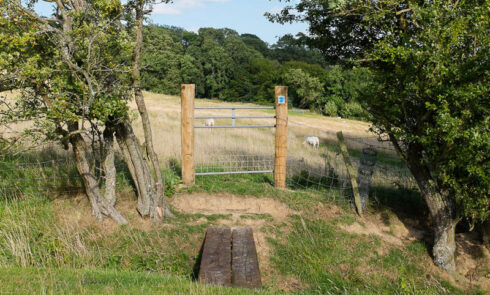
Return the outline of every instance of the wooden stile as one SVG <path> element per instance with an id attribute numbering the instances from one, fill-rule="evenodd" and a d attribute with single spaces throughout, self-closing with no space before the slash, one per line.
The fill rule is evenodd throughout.
<path id="1" fill-rule="evenodd" d="M 199 278 L 199 282 L 207 284 L 236 287 L 241 288 L 260 289 L 262 286 L 257 253 L 253 236 L 253 231 L 251 227 L 235 227 L 231 228 L 226 226 L 210 226 L 207 231 L 204 242 L 200 267 Z"/>
<path id="2" fill-rule="evenodd" d="M 258 289 L 262 288 L 261 278 L 256 248 L 253 236 L 253 231 L 251 227 L 237 227 L 232 229 L 232 284 L 234 287 L 247 288 L 253 288 Z"/>

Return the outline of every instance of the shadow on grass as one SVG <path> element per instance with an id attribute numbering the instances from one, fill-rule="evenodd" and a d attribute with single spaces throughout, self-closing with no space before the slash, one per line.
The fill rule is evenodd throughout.
<path id="1" fill-rule="evenodd" d="M 199 276 L 200 268 L 203 252 L 204 247 L 204 243 L 205 239 L 204 238 L 199 251 L 199 252 L 194 263 L 191 276 L 191 280 L 196 281 L 198 281 Z"/>

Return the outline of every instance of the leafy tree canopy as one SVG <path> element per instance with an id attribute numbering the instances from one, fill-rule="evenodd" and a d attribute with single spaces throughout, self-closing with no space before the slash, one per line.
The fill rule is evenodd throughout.
<path id="1" fill-rule="evenodd" d="M 298 3 L 287 0 L 292 3 L 279 14 L 268 16 L 278 22 L 303 21 L 309 24 L 310 35 L 304 37 L 307 43 L 320 49 L 328 61 L 362 65 L 368 69 L 374 81 L 369 88 L 369 95 L 363 96 L 363 102 L 371 114 L 378 132 L 389 137 L 407 163 L 417 181 L 431 211 L 435 227 L 434 259 L 437 265 L 449 270 L 454 270 L 454 226 L 462 214 L 474 222 L 490 218 L 490 166 L 488 157 L 490 150 L 490 118 L 489 113 L 490 77 L 490 0 L 424 1 L 401 1 L 397 0 L 377 1 L 335 1 L 303 0 Z"/>
<path id="2" fill-rule="evenodd" d="M 360 81 L 359 70 L 327 66 L 320 50 L 307 48 L 291 35 L 284 36 L 275 44 L 270 46 L 255 35 L 249 34 L 240 35 L 231 29 L 202 28 L 196 33 L 186 31 L 180 28 L 155 26 L 146 26 L 142 76 L 143 88 L 152 91 L 175 95 L 179 93 L 181 83 L 191 83 L 196 84 L 197 97 L 219 98 L 230 101 L 247 101 L 263 103 L 272 103 L 274 98 L 273 87 L 280 84 L 290 85 L 290 95 L 293 106 L 305 108 L 333 116 L 352 117 L 367 119 L 368 117 L 359 104 L 359 89 L 366 85 Z M 309 79 L 319 80 L 318 91 L 303 91 L 298 83 L 289 84 L 292 80 L 291 73 L 300 68 L 302 74 L 307 74 Z M 333 103 L 333 112 L 331 107 L 327 113 L 324 105 L 328 102 Z M 337 86 L 332 84 L 341 81 L 343 85 Z M 322 97 L 317 97 L 318 92 Z"/>

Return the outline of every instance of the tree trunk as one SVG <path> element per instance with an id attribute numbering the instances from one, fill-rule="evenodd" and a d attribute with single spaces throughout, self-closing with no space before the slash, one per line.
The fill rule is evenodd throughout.
<path id="1" fill-rule="evenodd" d="M 455 238 L 455 230 L 456 224 L 460 221 L 453 218 L 447 217 L 449 218 L 442 218 L 442 220 L 435 222 L 434 237 L 433 254 L 434 264 L 442 268 L 451 273 L 456 273 L 455 256 L 456 247 Z"/>
<path id="2" fill-rule="evenodd" d="M 144 1 L 142 0 L 137 1 L 136 14 L 137 27 L 136 36 L 136 46 L 133 59 L 133 87 L 135 96 L 135 100 L 141 117 L 145 140 L 145 144 L 148 157 L 151 161 L 156 178 L 156 185 L 158 201 L 157 201 L 162 207 L 164 200 L 164 183 L 156 153 L 154 149 L 151 126 L 141 87 L 140 66 L 140 61 L 142 52 L 143 38 L 144 5 Z"/>
<path id="3" fill-rule="evenodd" d="M 138 195 L 137 211 L 143 216 L 147 216 L 149 214 L 150 208 L 152 188 L 154 187 L 153 179 L 148 175 L 149 173 L 147 166 L 139 149 L 139 146 L 137 140 L 132 131 L 132 127 L 128 123 L 124 122 L 117 125 L 116 130 L 116 137 L 119 145 L 123 151 L 123 156 L 125 156 L 125 160 L 130 168 L 133 180 L 136 184 Z"/>
<path id="4" fill-rule="evenodd" d="M 80 133 L 76 133 L 70 136 L 70 142 L 73 147 L 77 169 L 82 178 L 86 192 L 92 207 L 92 213 L 99 221 L 103 221 L 103 214 L 110 217 L 119 224 L 126 224 L 127 222 L 125 218 L 108 202 L 102 197 L 96 177 L 91 173 L 88 159 L 86 153 L 87 148 L 84 139 Z M 78 129 L 75 123 L 69 127 L 69 131 L 73 132 Z"/>
<path id="5" fill-rule="evenodd" d="M 490 218 L 489 218 L 484 222 L 482 224 L 482 241 L 484 245 L 486 245 L 490 246 Z"/>
<path id="6" fill-rule="evenodd" d="M 160 198 L 157 192 L 155 182 L 148 166 L 139 148 L 139 144 L 137 139 L 130 124 L 126 122 L 117 124 L 116 129 L 116 137 L 119 145 L 123 151 L 123 155 L 130 168 L 130 172 L 138 190 L 138 204 L 137 208 L 139 213 L 143 216 L 149 216 L 154 221 L 160 220 L 164 217 L 172 217 L 169 204 L 162 198 Z"/>
<path id="7" fill-rule="evenodd" d="M 104 145 L 104 153 L 103 167 L 105 174 L 105 192 L 104 197 L 108 203 L 114 206 L 116 202 L 116 170 L 114 162 L 115 161 L 114 146 L 114 131 L 112 127 L 106 125 L 103 135 Z"/>
<path id="8" fill-rule="evenodd" d="M 455 237 L 455 228 L 460 219 L 456 217 L 454 199 L 446 190 L 439 188 L 430 175 L 428 168 L 418 163 L 420 158 L 412 157 L 409 161 L 409 168 L 417 182 L 420 190 L 427 204 L 433 221 L 434 239 L 433 252 L 433 258 L 435 265 L 451 273 L 455 273 L 456 269 L 455 262 L 455 252 L 456 248 Z"/>

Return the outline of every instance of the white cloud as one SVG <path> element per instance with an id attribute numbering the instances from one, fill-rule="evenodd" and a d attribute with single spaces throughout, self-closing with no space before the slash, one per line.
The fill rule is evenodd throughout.
<path id="1" fill-rule="evenodd" d="M 276 14 L 281 12 L 283 8 L 283 7 L 278 6 L 274 6 L 272 7 L 267 11 L 265 12 L 268 12 L 272 14 Z"/>
<path id="2" fill-rule="evenodd" d="M 154 6 L 153 10 L 153 14 L 173 15 L 177 15 L 183 13 L 187 9 L 197 8 L 202 7 L 209 3 L 224 3 L 232 0 L 174 0 L 173 3 L 167 4 L 159 4 Z"/>
<path id="3" fill-rule="evenodd" d="M 187 31 L 196 33 L 197 34 L 199 30 L 199 28 L 197 27 L 190 27 L 185 29 L 187 30 Z"/>

